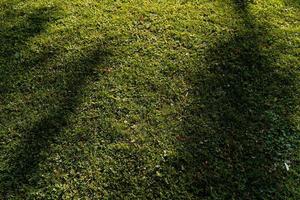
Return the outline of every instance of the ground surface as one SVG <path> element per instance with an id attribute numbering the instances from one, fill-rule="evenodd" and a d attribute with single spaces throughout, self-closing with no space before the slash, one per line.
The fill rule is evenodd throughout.
<path id="1" fill-rule="evenodd" d="M 50 0 L 0 0 L 0 199 L 232 199 L 300 199 L 299 155 L 299 137 L 300 123 L 299 104 L 300 2 L 296 0 L 141 0 L 74 0 L 70 1 Z"/>

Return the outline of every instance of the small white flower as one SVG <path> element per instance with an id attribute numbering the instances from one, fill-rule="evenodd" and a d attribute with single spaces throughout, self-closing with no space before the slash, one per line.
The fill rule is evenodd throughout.
<path id="1" fill-rule="evenodd" d="M 290 167 L 286 162 L 284 164 L 286 168 L 287 171 L 289 171 Z"/>

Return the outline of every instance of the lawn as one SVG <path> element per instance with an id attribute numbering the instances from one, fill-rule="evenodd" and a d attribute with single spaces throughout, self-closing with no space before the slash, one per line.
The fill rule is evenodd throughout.
<path id="1" fill-rule="evenodd" d="M 74 0 L 70 1 L 50 0 L 0 0 L 0 200 L 13 199 L 164 199 L 168 200 L 185 199 L 239 199 L 243 200 L 266 199 L 300 199 L 300 17 L 300 0 Z"/>

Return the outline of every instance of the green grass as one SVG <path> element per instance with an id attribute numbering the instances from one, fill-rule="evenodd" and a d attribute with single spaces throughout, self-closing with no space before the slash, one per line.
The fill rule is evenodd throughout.
<path id="1" fill-rule="evenodd" d="M 300 199 L 299 135 L 300 131 L 300 58 L 300 2 L 296 0 L 80 0 L 65 1 L 54 0 L 0 0 L 0 199 L 203 199 Z M 291 168 L 286 170 L 285 163 Z"/>

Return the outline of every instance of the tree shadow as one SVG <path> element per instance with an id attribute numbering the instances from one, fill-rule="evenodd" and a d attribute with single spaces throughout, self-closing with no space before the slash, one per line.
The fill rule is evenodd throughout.
<path id="1" fill-rule="evenodd" d="M 26 42 L 40 34 L 45 30 L 54 10 L 53 8 L 42 8 L 23 15 L 25 15 L 21 21 L 13 19 L 17 17 L 8 11 L 5 16 L 11 16 L 13 22 L 18 23 L 11 26 L 3 27 L 0 33 L 1 51 L 1 71 L 0 90 L 1 98 L 4 102 L 5 96 L 11 93 L 18 92 L 24 93 L 22 83 L 30 84 L 33 87 L 26 88 L 25 93 L 33 93 L 31 88 L 35 88 L 36 91 L 42 91 L 46 88 L 50 89 L 55 99 L 54 103 L 50 100 L 42 104 L 42 109 L 39 109 L 38 120 L 32 124 L 28 123 L 18 129 L 18 136 L 20 141 L 6 157 L 7 167 L 4 171 L 1 171 L 0 182 L 0 198 L 6 199 L 20 193 L 24 187 L 35 185 L 39 178 L 37 174 L 39 169 L 39 164 L 45 160 L 51 144 L 55 139 L 68 124 L 68 120 L 80 103 L 82 91 L 87 85 L 99 77 L 97 69 L 110 54 L 108 50 L 103 46 L 104 41 L 97 41 L 92 47 L 88 47 L 77 55 L 74 55 L 72 61 L 65 61 L 59 66 L 52 66 L 48 69 L 48 62 L 57 57 L 59 53 L 52 49 L 47 49 L 35 56 L 29 59 L 23 58 L 17 54 L 21 51 L 27 52 L 26 46 Z M 24 74 L 29 73 L 34 69 L 34 74 L 38 74 L 40 81 L 33 82 Z M 18 81 L 22 84 L 16 85 Z M 52 105 L 45 105 L 50 103 Z"/>
<path id="2" fill-rule="evenodd" d="M 56 7 L 42 7 L 27 13 L 14 8 L 15 4 L 13 3 L 2 5 L 4 9 L 2 16 L 3 20 L 1 24 L 0 35 L 0 95 L 1 93 L 0 99 L 4 100 L 5 96 L 11 92 L 12 92 L 14 84 L 17 80 L 18 74 L 22 74 L 26 73 L 30 70 L 30 66 L 34 66 L 36 64 L 40 64 L 42 59 L 45 61 L 54 56 L 55 52 L 51 49 L 45 49 L 44 52 L 38 55 L 34 55 L 29 59 L 23 58 L 22 51 L 28 52 L 26 43 L 31 39 L 43 33 L 47 27 L 48 24 L 56 20 L 55 15 L 58 11 Z"/>
<path id="3" fill-rule="evenodd" d="M 300 0 L 284 0 L 284 1 L 287 5 L 292 6 L 298 9 L 300 8 Z"/>
<path id="4" fill-rule="evenodd" d="M 43 162 L 45 158 L 45 153 L 53 140 L 62 130 L 62 129 L 68 125 L 68 119 L 77 107 L 80 102 L 81 94 L 82 89 L 91 81 L 97 77 L 95 67 L 99 66 L 108 54 L 105 50 L 100 47 L 94 49 L 85 56 L 77 61 L 72 63 L 68 63 L 66 69 L 67 71 L 63 74 L 64 87 L 54 88 L 59 104 L 53 105 L 53 108 L 49 111 L 47 111 L 47 115 L 43 117 L 32 126 L 31 125 L 28 131 L 26 127 L 21 130 L 22 134 L 21 142 L 17 145 L 16 152 L 11 152 L 11 158 L 9 162 L 10 169 L 6 173 L 7 176 L 1 181 L 5 183 L 6 192 L 12 192 L 7 189 L 18 190 L 25 184 L 33 184 L 31 178 L 37 172 L 39 163 Z"/>
<path id="5" fill-rule="evenodd" d="M 291 120 L 298 102 L 296 98 L 297 87 L 296 83 L 297 79 L 296 74 L 292 69 L 282 68 L 276 64 L 281 46 L 277 49 L 272 46 L 273 36 L 269 34 L 270 27 L 256 23 L 254 17 L 247 11 L 247 1 L 234 1 L 237 14 L 243 21 L 243 26 L 228 41 L 220 40 L 211 48 L 206 51 L 205 64 L 200 63 L 197 73 L 190 77 L 193 87 L 192 95 L 193 101 L 188 108 L 184 122 L 185 134 L 179 137 L 182 145 L 179 149 L 180 158 L 174 164 L 187 178 L 189 191 L 199 197 L 217 199 L 279 199 L 283 197 L 293 197 L 286 185 L 286 181 L 288 174 L 284 164 L 292 165 L 292 150 L 298 147 L 295 143 L 298 131 Z M 179 167 L 184 165 L 184 171 Z"/>

